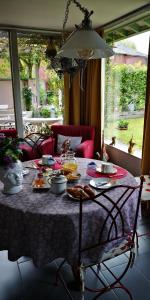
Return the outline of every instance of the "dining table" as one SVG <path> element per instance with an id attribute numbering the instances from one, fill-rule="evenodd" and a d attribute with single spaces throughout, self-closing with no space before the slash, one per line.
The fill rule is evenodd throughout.
<path id="1" fill-rule="evenodd" d="M 77 264 L 78 258 L 79 226 L 79 201 L 69 197 L 67 191 L 57 195 L 52 193 L 50 188 L 42 189 L 34 189 L 32 183 L 36 175 L 40 171 L 36 168 L 35 161 L 28 161 L 23 163 L 24 169 L 30 171 L 24 176 L 23 183 L 23 188 L 19 193 L 11 195 L 3 194 L 2 189 L 2 183 L 0 183 L 0 250 L 8 250 L 8 259 L 14 261 L 18 259 L 22 256 L 28 256 L 32 258 L 34 264 L 39 268 L 57 258 L 64 258 L 71 265 Z M 83 230 L 83 243 L 85 247 L 87 242 L 96 240 L 101 224 L 101 220 L 106 217 L 99 207 L 90 201 L 84 205 L 83 214 L 84 227 Z M 98 160 L 83 158 L 76 158 L 78 166 L 78 173 L 81 174 L 79 184 L 89 184 L 93 178 L 98 178 L 102 175 L 96 172 L 92 165 L 100 166 L 101 162 Z M 113 184 L 138 185 L 133 175 L 123 168 L 116 166 L 116 173 L 103 176 L 111 179 Z M 128 206 L 123 209 L 126 216 L 126 226 L 130 228 L 135 211 L 135 204 L 137 200 L 137 194 L 131 196 Z M 92 254 L 87 251 L 85 258 L 87 262 L 96 261 L 99 254 L 98 251 L 92 252 Z M 57 168 L 62 167 L 59 161 L 56 158 L 57 164 Z M 112 192 L 115 200 L 115 189 Z M 67 183 L 68 187 L 74 184 Z"/>

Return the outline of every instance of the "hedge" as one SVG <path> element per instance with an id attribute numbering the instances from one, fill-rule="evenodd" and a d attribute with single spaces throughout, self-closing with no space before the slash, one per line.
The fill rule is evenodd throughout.
<path id="1" fill-rule="evenodd" d="M 129 111 L 128 106 L 130 103 L 134 103 L 135 110 L 139 110 L 144 109 L 145 105 L 146 85 L 147 67 L 137 64 L 131 65 L 106 63 L 106 75 L 105 98 L 105 108 L 107 112 L 109 105 L 109 113 L 111 109 L 112 113 L 116 108 L 119 108 L 119 111 Z"/>

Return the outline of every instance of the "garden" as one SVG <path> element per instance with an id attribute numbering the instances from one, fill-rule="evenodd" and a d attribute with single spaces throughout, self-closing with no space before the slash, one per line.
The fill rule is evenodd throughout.
<path id="1" fill-rule="evenodd" d="M 129 141 L 132 137 L 133 135 L 133 140 L 136 144 L 136 149 L 141 149 L 142 147 L 143 136 L 143 132 L 144 118 L 135 118 L 133 119 L 128 119 L 128 129 L 126 130 L 119 130 L 118 127 L 118 121 L 111 122 L 107 123 L 107 128 L 105 128 L 105 137 L 106 139 L 110 139 L 110 137 L 116 136 L 116 142 L 120 142 L 124 144 L 129 144 Z"/>
<path id="2" fill-rule="evenodd" d="M 146 83 L 147 69 L 145 65 L 135 64 L 136 65 L 118 64 L 114 64 L 108 61 L 106 65 L 106 79 L 105 100 L 104 115 L 105 113 L 104 129 L 105 139 L 111 140 L 112 136 L 116 136 L 116 141 L 124 144 L 128 144 L 133 135 L 133 139 L 136 144 L 136 148 L 141 150 L 142 146 L 143 136 L 144 112 L 145 104 Z"/>
<path id="3" fill-rule="evenodd" d="M 61 78 L 54 70 L 51 65 L 51 61 L 47 58 L 46 53 L 46 49 L 48 42 L 48 37 L 43 35 L 37 34 L 22 34 L 18 33 L 18 51 L 19 57 L 20 77 L 21 97 L 22 103 L 22 107 L 23 111 L 28 111 L 32 112 L 32 117 L 41 117 L 50 118 L 62 116 L 63 112 L 63 77 Z M 0 55 L 0 80 L 4 81 L 8 81 L 7 85 L 10 86 L 11 82 L 10 55 L 9 54 L 8 39 L 3 37 L 0 40 L 0 44 L 2 48 Z M 6 97 L 6 101 L 3 99 L 5 103 L 7 101 L 7 94 Z M 13 100 L 12 102 L 12 108 L 13 106 Z"/>

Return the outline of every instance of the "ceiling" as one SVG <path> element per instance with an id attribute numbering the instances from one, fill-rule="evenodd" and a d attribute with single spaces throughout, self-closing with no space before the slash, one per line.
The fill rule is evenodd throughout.
<path id="1" fill-rule="evenodd" d="M 22 28 L 23 27 L 56 31 L 61 31 L 63 22 L 65 9 L 67 1 L 65 0 L 10 0 L 0 0 L 0 25 L 6 25 L 18 27 Z M 138 9 L 145 5 L 150 4 L 149 0 L 148 1 L 144 0 L 80 0 L 80 4 L 89 10 L 93 10 L 95 12 L 91 18 L 93 23 L 93 27 L 95 28 L 99 27 Z M 79 10 L 74 3 L 71 3 L 69 17 L 66 28 L 69 30 L 74 28 L 74 24 L 80 24 L 83 18 L 83 14 Z"/>

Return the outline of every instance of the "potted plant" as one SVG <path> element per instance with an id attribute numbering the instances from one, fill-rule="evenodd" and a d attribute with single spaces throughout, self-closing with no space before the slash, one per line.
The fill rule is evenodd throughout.
<path id="1" fill-rule="evenodd" d="M 127 120 L 121 119 L 118 121 L 118 127 L 116 127 L 120 130 L 127 130 L 128 128 L 129 122 Z"/>
<path id="2" fill-rule="evenodd" d="M 24 103 L 25 109 L 28 113 L 27 114 L 28 117 L 31 117 L 32 115 L 32 89 L 29 87 L 23 87 L 22 90 L 22 95 Z"/>
<path id="3" fill-rule="evenodd" d="M 3 192 L 7 194 L 14 194 L 19 192 L 22 188 L 22 182 L 23 178 L 22 171 L 22 164 L 20 160 L 20 156 L 22 152 L 19 147 L 20 141 L 20 139 L 11 138 L 7 138 L 4 136 L 0 136 L 0 180 L 3 182 L 4 186 Z"/>
<path id="4" fill-rule="evenodd" d="M 40 111 L 40 115 L 45 118 L 50 118 L 50 109 L 47 107 L 42 107 Z"/>

